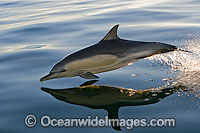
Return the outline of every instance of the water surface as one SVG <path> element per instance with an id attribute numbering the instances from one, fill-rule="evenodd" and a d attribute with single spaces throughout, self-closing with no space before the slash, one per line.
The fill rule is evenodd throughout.
<path id="1" fill-rule="evenodd" d="M 55 89 L 62 89 L 78 86 L 87 80 L 77 77 L 52 80 L 40 83 L 39 79 L 50 71 L 53 65 L 67 55 L 80 49 L 96 43 L 102 39 L 114 24 L 120 24 L 119 31 L 119 36 L 126 39 L 148 41 L 159 41 L 173 44 L 179 47 L 184 44 L 200 31 L 200 2 L 197 0 L 181 0 L 177 1 L 171 0 L 163 0 L 159 1 L 149 0 L 143 0 L 125 1 L 121 0 L 101 1 L 95 1 L 89 0 L 83 1 L 77 0 L 69 1 L 59 0 L 55 1 L 47 0 L 31 0 L 27 1 L 19 0 L 4 0 L 0 2 L 0 85 L 1 89 L 0 94 L 0 103 L 1 107 L 0 112 L 0 132 L 84 132 L 113 132 L 113 128 L 44 128 L 38 124 L 33 128 L 26 127 L 24 123 L 24 119 L 27 114 L 33 114 L 39 118 L 44 115 L 48 115 L 55 118 L 85 118 L 89 115 L 103 117 L 108 114 L 100 109 L 93 109 L 60 101 L 55 99 L 51 96 L 41 90 L 41 87 L 47 87 Z M 200 132 L 199 123 L 199 99 L 194 95 L 186 95 L 182 92 L 173 94 L 167 97 L 158 103 L 150 105 L 138 106 L 129 106 L 120 108 L 119 113 L 119 118 L 176 118 L 176 128 L 137 128 L 132 130 L 139 132 L 187 132 L 191 131 L 196 132 Z M 109 72 L 98 74 L 100 78 L 97 84 L 128 88 L 144 89 L 161 86 L 166 83 L 162 78 L 174 78 L 175 76 L 170 67 L 159 63 L 159 61 L 152 61 L 145 59 L 137 62 L 133 65 Z M 129 130 L 122 129 L 124 132 Z M 136 76 L 131 75 L 136 73 Z"/>

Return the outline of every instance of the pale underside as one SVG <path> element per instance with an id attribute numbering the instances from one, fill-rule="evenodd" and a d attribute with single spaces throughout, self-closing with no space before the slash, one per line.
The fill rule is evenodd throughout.
<path id="1" fill-rule="evenodd" d="M 128 65 L 130 63 L 132 63 L 138 60 L 132 60 L 134 59 L 130 57 L 132 56 L 127 56 L 123 58 L 118 58 L 117 56 L 113 55 L 105 54 L 101 54 L 103 55 L 97 55 L 83 59 L 74 61 L 70 63 L 65 66 L 65 70 L 70 71 L 76 71 L 78 70 L 88 72 L 94 73 L 92 74 L 104 72 L 112 70 Z"/>

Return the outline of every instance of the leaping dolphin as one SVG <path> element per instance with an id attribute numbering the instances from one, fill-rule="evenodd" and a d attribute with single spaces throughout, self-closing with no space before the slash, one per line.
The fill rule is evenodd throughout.
<path id="1" fill-rule="evenodd" d="M 119 38 L 117 34 L 117 30 L 119 26 L 120 25 L 115 25 L 107 34 L 101 41 L 94 45 L 88 47 L 69 55 L 55 65 L 52 69 L 49 74 L 40 79 L 40 81 L 45 81 L 51 79 L 57 78 L 70 77 L 79 76 L 86 79 L 93 79 L 100 78 L 97 76 L 93 74 L 114 70 L 125 66 L 131 63 L 133 63 L 140 59 L 151 56 L 156 54 L 165 53 L 171 51 L 177 50 L 177 47 L 169 44 L 158 42 L 150 42 L 132 41 Z"/>

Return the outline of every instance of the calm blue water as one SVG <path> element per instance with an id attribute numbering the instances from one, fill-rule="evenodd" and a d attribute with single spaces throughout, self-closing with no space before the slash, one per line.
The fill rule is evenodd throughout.
<path id="1" fill-rule="evenodd" d="M 148 41 L 159 41 L 173 44 L 179 46 L 193 34 L 198 34 L 200 30 L 200 0 L 181 0 L 177 1 L 171 0 L 163 0 L 159 1 L 149 0 L 143 0 L 125 1 L 121 0 L 101 1 L 88 0 L 84 1 L 79 0 L 67 1 L 63 0 L 51 1 L 41 0 L 15 1 L 4 0 L 0 2 L 0 103 L 0 133 L 15 132 L 73 132 L 114 132 L 113 128 L 54 128 L 50 127 L 46 128 L 42 127 L 39 123 L 33 128 L 26 127 L 24 123 L 24 119 L 27 114 L 33 114 L 38 118 L 44 115 L 48 115 L 54 118 L 86 118 L 88 115 L 104 117 L 108 113 L 104 110 L 100 109 L 93 109 L 83 106 L 63 102 L 56 99 L 47 93 L 41 91 L 41 87 L 46 87 L 54 89 L 62 89 L 78 86 L 87 80 L 77 77 L 52 80 L 40 83 L 39 79 L 50 71 L 53 65 L 60 60 L 66 55 L 100 41 L 113 25 L 120 24 L 119 31 L 119 36 L 126 39 Z M 192 95 L 186 95 L 180 96 L 176 93 L 167 97 L 158 103 L 144 106 L 132 106 L 119 108 L 119 118 L 176 118 L 176 128 L 137 128 L 129 131 L 142 132 L 200 132 L 199 124 L 200 118 L 199 99 Z M 157 61 L 152 62 L 146 59 L 136 62 L 134 65 L 125 67 L 114 71 L 98 74 L 101 78 L 96 84 L 138 89 L 143 89 L 160 86 L 166 84 L 160 79 L 164 78 L 173 77 L 173 73 L 169 73 L 170 67 L 160 65 Z M 122 127 L 123 132 L 128 130 Z M 135 73 L 137 76 L 130 76 Z"/>

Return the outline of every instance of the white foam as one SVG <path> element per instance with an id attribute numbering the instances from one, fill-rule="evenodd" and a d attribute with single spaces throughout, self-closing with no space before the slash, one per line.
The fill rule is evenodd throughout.
<path id="1" fill-rule="evenodd" d="M 153 60 L 159 60 L 162 64 L 166 64 L 170 66 L 172 70 L 178 72 L 175 79 L 176 81 L 177 82 L 182 85 L 187 87 L 190 91 L 198 97 L 200 97 L 200 37 L 196 36 L 194 39 L 186 41 L 186 45 L 181 48 L 184 49 L 192 52 L 192 53 L 180 51 L 178 51 L 162 54 L 153 56 L 148 59 Z"/>

